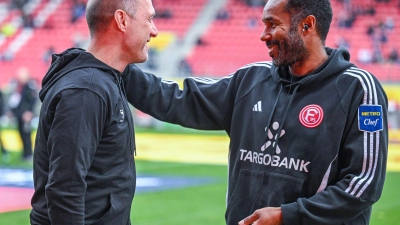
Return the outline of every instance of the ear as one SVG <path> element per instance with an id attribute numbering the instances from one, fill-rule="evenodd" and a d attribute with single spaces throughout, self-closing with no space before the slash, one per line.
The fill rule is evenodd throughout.
<path id="1" fill-rule="evenodd" d="M 128 17 L 127 13 L 122 10 L 119 9 L 115 11 L 114 15 L 114 19 L 118 28 L 121 32 L 126 32 L 127 26 L 127 21 Z"/>
<path id="2" fill-rule="evenodd" d="M 308 16 L 300 22 L 299 26 L 302 31 L 302 33 L 306 35 L 308 33 L 314 30 L 315 30 L 316 22 L 316 18 L 312 15 L 310 15 Z"/>

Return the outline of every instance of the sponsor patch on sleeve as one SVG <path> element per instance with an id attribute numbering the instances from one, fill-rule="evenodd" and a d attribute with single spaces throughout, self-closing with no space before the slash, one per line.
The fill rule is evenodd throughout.
<path id="1" fill-rule="evenodd" d="M 358 114 L 359 122 L 359 129 L 360 131 L 371 132 L 377 132 L 383 130 L 383 119 L 382 106 L 378 105 L 363 105 L 359 106 Z"/>

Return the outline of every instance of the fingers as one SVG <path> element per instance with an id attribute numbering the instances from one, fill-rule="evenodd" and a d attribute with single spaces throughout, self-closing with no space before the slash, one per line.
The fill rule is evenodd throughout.
<path id="1" fill-rule="evenodd" d="M 253 213 L 253 214 L 247 217 L 238 223 L 238 225 L 250 225 L 255 221 L 257 220 L 259 216 L 255 213 Z"/>

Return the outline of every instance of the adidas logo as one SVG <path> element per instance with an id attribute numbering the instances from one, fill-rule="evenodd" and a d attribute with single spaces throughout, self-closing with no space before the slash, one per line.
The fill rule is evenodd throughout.
<path id="1" fill-rule="evenodd" d="M 258 101 L 258 103 L 254 105 L 253 110 L 255 112 L 262 112 L 262 110 L 261 101 Z"/>

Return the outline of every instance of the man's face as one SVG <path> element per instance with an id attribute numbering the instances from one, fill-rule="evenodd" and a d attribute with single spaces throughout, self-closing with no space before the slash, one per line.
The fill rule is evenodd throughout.
<path id="1" fill-rule="evenodd" d="M 299 29 L 297 24 L 291 24 L 291 15 L 284 10 L 287 0 L 269 0 L 264 9 L 263 16 L 263 20 L 265 27 L 260 37 L 262 41 L 264 41 L 269 49 L 269 54 L 276 66 L 289 66 L 297 62 L 303 61 L 309 54 L 304 42 L 301 37 L 301 35 L 298 30 Z"/>
<path id="2" fill-rule="evenodd" d="M 155 16 L 155 11 L 152 4 L 151 0 L 138 0 L 137 10 L 135 18 L 128 15 L 130 24 L 128 27 L 126 47 L 130 58 L 131 63 L 138 63 L 145 62 L 148 58 L 148 51 L 149 47 L 147 45 L 151 38 L 155 38 L 158 34 L 157 29 L 153 21 L 153 17 Z"/>

